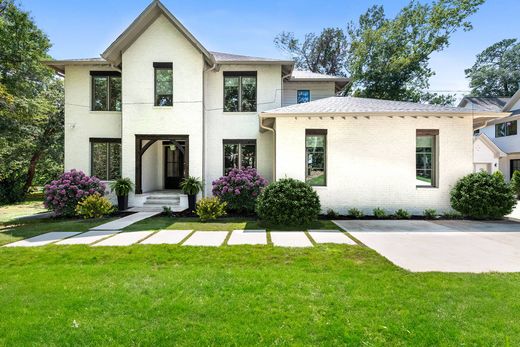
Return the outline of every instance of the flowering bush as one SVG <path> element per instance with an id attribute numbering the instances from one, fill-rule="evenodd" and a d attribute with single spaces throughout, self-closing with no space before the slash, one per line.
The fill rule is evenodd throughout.
<path id="1" fill-rule="evenodd" d="M 263 188 L 268 184 L 267 180 L 260 176 L 254 168 L 247 168 L 245 169 L 233 169 L 226 175 L 213 182 L 213 195 L 219 197 L 222 201 L 227 202 L 228 210 L 239 212 L 254 212 L 256 200 Z"/>
<path id="2" fill-rule="evenodd" d="M 74 169 L 69 172 L 62 174 L 59 179 L 53 181 L 45 186 L 44 190 L 45 198 L 44 203 L 45 207 L 53 211 L 55 215 L 66 216 L 75 216 L 75 209 L 79 201 L 88 196 L 95 194 L 104 195 L 106 187 L 97 177 L 89 177 L 84 172 L 75 170 Z"/>

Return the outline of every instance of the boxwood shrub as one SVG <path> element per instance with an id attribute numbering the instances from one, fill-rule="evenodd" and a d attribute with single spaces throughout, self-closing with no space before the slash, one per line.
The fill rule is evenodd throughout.
<path id="1" fill-rule="evenodd" d="M 489 174 L 481 170 L 480 172 L 467 175 L 460 179 L 451 191 L 451 204 L 453 209 L 465 216 L 477 219 L 499 219 L 508 214 L 511 213 L 516 203 L 516 196 L 511 186 L 504 181 L 503 175 L 499 172 L 493 174 Z"/>
<path id="2" fill-rule="evenodd" d="M 318 195 L 311 186 L 301 181 L 289 178 L 286 178 L 272 183 L 267 186 L 258 197 L 256 205 L 256 212 L 262 221 L 271 224 L 282 225 L 308 225 L 317 220 L 321 207 Z"/>

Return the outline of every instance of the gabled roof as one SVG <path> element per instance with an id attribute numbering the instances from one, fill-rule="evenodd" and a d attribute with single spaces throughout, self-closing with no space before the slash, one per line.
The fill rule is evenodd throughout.
<path id="1" fill-rule="evenodd" d="M 506 97 L 464 97 L 459 104 L 458 107 L 467 107 L 470 103 L 472 109 L 481 111 L 485 111 L 500 112 L 508 102 L 512 98 Z"/>
<path id="2" fill-rule="evenodd" d="M 511 109 L 520 99 L 520 88 L 510 99 L 507 103 L 503 108 L 503 112 L 504 110 L 506 112 L 511 111 Z"/>
<path id="3" fill-rule="evenodd" d="M 357 114 L 362 115 L 366 114 L 405 115 L 431 115 L 473 115 L 488 116 L 493 118 L 506 116 L 506 113 L 483 111 L 478 112 L 465 108 L 408 102 L 363 98 L 346 96 L 348 97 L 331 97 L 305 103 L 297 104 L 279 108 L 272 110 L 263 112 L 261 116 L 277 116 L 312 115 Z"/>
<path id="4" fill-rule="evenodd" d="M 159 0 L 154 0 L 131 24 L 101 55 L 105 59 L 114 65 L 119 66 L 121 62 L 121 55 L 160 15 L 164 15 L 186 38 L 191 44 L 203 54 L 208 64 L 213 65 L 215 62 L 214 57 L 204 47 L 183 25 Z"/>
<path id="5" fill-rule="evenodd" d="M 495 155 L 497 157 L 501 158 L 507 156 L 507 153 L 506 153 L 499 148 L 488 136 L 483 133 L 480 134 L 474 137 L 474 141 L 481 140 Z"/>

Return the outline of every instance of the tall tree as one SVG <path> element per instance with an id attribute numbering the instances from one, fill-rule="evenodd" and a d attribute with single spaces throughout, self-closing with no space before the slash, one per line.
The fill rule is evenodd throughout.
<path id="1" fill-rule="evenodd" d="M 301 43 L 293 34 L 284 32 L 275 37 L 275 44 L 281 49 L 289 53 L 295 58 L 297 67 L 308 69 L 312 71 L 334 74 L 347 75 L 351 78 L 351 94 L 366 97 L 395 100 L 448 104 L 454 101 L 453 95 L 441 95 L 423 91 L 429 87 L 429 78 L 435 74 L 428 65 L 431 54 L 442 50 L 448 46 L 450 36 L 458 29 L 468 30 L 472 28 L 467 17 L 476 12 L 484 0 L 438 0 L 428 4 L 422 4 L 413 0 L 400 11 L 395 18 L 388 19 L 382 6 L 373 6 L 362 15 L 356 23 L 350 22 L 345 31 L 333 28 L 324 29 L 320 35 L 307 34 Z"/>
<path id="2" fill-rule="evenodd" d="M 431 54 L 442 50 L 449 45 L 450 36 L 459 29 L 469 30 L 473 27 L 467 18 L 477 11 L 484 0 L 438 0 L 434 2 L 422 4 L 413 0 L 392 19 L 387 18 L 382 6 L 374 6 L 361 16 L 357 24 L 350 23 L 347 29 L 350 45 L 348 60 L 348 71 L 354 83 L 353 93 L 361 96 L 391 100 L 445 102 L 446 98 L 422 91 L 429 88 L 429 78 L 435 74 L 428 64 Z"/>
<path id="3" fill-rule="evenodd" d="M 55 78 L 53 72 L 42 64 L 42 60 L 49 59 L 47 52 L 50 47 L 50 43 L 47 37 L 34 23 L 29 14 L 19 9 L 12 0 L 0 0 L 0 202 L 10 202 L 22 199 L 31 185 L 37 172 L 38 162 L 43 158 L 51 158 L 47 154 L 53 149 L 63 147 L 61 140 L 63 131 L 63 94 L 62 81 Z"/>
<path id="4" fill-rule="evenodd" d="M 513 95 L 520 87 L 520 43 L 515 39 L 504 39 L 492 45 L 477 55 L 476 61 L 472 67 L 465 70 L 466 77 L 470 79 L 471 94 L 474 96 L 489 97 L 508 97 Z"/>
<path id="5" fill-rule="evenodd" d="M 294 33 L 288 32 L 281 32 L 274 40 L 275 44 L 278 48 L 292 56 L 296 63 L 296 67 L 302 69 L 318 73 L 344 76 L 346 73 L 345 68 L 347 48 L 348 48 L 347 41 L 344 32 L 338 28 L 326 28 L 318 35 L 312 33 L 306 34 L 303 42 L 295 37 Z"/>

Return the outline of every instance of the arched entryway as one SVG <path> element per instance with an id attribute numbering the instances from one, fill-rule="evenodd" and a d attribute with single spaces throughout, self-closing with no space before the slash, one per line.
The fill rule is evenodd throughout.
<path id="1" fill-rule="evenodd" d="M 153 145 L 158 142 L 161 142 L 164 153 L 164 165 L 163 169 L 164 175 L 164 184 L 163 189 L 174 189 L 178 187 L 182 178 L 189 176 L 189 135 L 136 135 L 135 153 L 136 157 L 135 174 L 135 194 L 143 194 L 143 154 Z"/>

